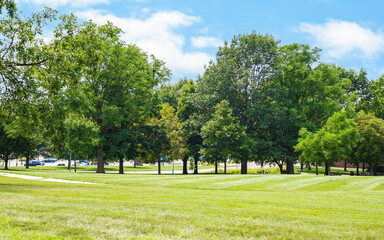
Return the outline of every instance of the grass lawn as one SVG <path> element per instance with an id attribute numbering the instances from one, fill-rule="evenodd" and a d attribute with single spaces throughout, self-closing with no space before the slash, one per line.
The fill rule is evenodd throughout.
<path id="1" fill-rule="evenodd" d="M 112 174 L 77 173 L 42 171 L 8 171 L 12 173 L 99 183 L 95 185 L 45 182 L 0 176 L 0 239 L 252 239 L 256 238 L 265 239 L 384 239 L 384 177 L 317 176 L 313 175 L 186 175 L 148 175 L 128 174 L 124 175 Z"/>

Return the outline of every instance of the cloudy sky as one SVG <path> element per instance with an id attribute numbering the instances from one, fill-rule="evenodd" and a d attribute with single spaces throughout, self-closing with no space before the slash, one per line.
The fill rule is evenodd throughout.
<path id="1" fill-rule="evenodd" d="M 225 0 L 78 0 L 18 0 L 18 8 L 26 14 L 41 10 L 45 5 L 57 9 L 61 14 L 74 13 L 82 20 L 91 19 L 95 22 L 101 24 L 111 21 L 125 32 L 122 37 L 126 42 L 135 44 L 147 52 L 166 62 L 173 74 L 173 82 L 184 76 L 194 79 L 204 71 L 204 66 L 214 57 L 218 47 L 225 41 L 229 41 L 235 35 L 255 31 L 262 34 L 270 33 L 283 44 L 298 43 L 305 43 L 323 49 L 321 61 L 329 63 L 334 63 L 346 68 L 358 70 L 364 68 L 368 73 L 369 79 L 375 79 L 384 74 L 384 1 L 376 0 L 365 1 L 353 0 L 268 0 L 263 1 L 247 0 L 230 1 Z"/>

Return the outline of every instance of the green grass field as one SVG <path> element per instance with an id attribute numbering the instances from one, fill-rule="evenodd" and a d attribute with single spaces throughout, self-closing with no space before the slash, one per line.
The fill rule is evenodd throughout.
<path id="1" fill-rule="evenodd" d="M 45 171 L 8 171 L 12 173 L 99 183 L 94 185 L 37 181 L 0 176 L 0 239 L 256 239 L 384 239 L 384 177 L 317 176 L 313 175 L 187 175 L 153 175 L 133 174 L 129 175 L 57 172 Z"/>

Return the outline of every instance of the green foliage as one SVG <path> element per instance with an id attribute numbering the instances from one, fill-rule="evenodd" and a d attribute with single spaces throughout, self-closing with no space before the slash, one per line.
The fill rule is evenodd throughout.
<path id="1" fill-rule="evenodd" d="M 183 136 L 182 129 L 182 125 L 176 113 L 174 108 L 167 103 L 161 104 L 160 114 L 162 118 L 152 118 L 150 125 L 155 126 L 160 126 L 160 128 L 164 129 L 167 137 L 169 141 L 169 149 L 165 153 L 166 157 L 167 155 L 171 160 L 183 158 L 187 152 L 187 150 Z"/>
<path id="2" fill-rule="evenodd" d="M 348 118 L 348 113 L 344 111 L 336 113 L 328 119 L 324 127 L 314 133 L 309 131 L 305 128 L 300 129 L 300 136 L 298 143 L 295 147 L 295 150 L 301 152 L 301 156 L 307 161 L 320 163 L 324 162 L 331 165 L 338 160 L 349 158 L 353 152 L 353 149 L 358 140 L 359 134 L 356 128 L 356 122 L 352 119 Z"/>
<path id="3" fill-rule="evenodd" d="M 380 163 L 384 163 L 384 120 L 380 118 L 377 118 L 371 114 L 367 114 L 361 111 L 357 115 L 354 119 L 357 124 L 356 128 L 359 134 L 359 139 L 354 150 L 354 160 L 360 162 L 372 164 Z"/>
<path id="4" fill-rule="evenodd" d="M 227 161 L 228 158 L 239 160 L 243 151 L 247 147 L 246 143 L 247 141 L 246 128 L 240 125 L 239 121 L 236 117 L 232 116 L 232 110 L 227 101 L 224 100 L 215 106 L 215 111 L 210 121 L 209 121 L 202 127 L 201 134 L 204 140 L 203 142 L 204 146 L 201 152 L 204 157 L 209 160 L 220 161 Z"/>
<path id="5" fill-rule="evenodd" d="M 366 97 L 363 98 L 361 104 L 361 109 L 369 113 L 371 113 L 375 116 L 384 119 L 384 77 L 380 77 L 378 80 L 374 80 L 370 82 L 369 83 L 369 92 Z"/>
<path id="6" fill-rule="evenodd" d="M 98 136 L 98 128 L 96 124 L 83 116 L 74 114 L 75 113 L 70 113 L 67 117 L 64 122 L 66 131 L 65 139 L 66 149 L 74 153 L 83 155 L 84 156 L 88 155 L 93 148 L 93 147 L 97 146 L 99 141 Z"/>

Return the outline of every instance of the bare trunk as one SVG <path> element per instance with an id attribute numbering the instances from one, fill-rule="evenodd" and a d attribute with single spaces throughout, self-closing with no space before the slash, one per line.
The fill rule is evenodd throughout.
<path id="1" fill-rule="evenodd" d="M 243 158 L 241 161 L 241 174 L 247 174 L 247 164 L 248 160 L 247 158 Z"/>
<path id="2" fill-rule="evenodd" d="M 215 162 L 215 174 L 218 174 L 218 163 L 216 159 Z"/>
<path id="3" fill-rule="evenodd" d="M 196 156 L 194 158 L 195 165 L 194 166 L 194 173 L 192 174 L 198 174 L 198 158 L 200 157 Z"/>
<path id="4" fill-rule="evenodd" d="M 311 169 L 311 167 L 310 163 L 307 163 L 307 167 L 306 165 L 308 171 L 312 170 Z"/>
<path id="5" fill-rule="evenodd" d="M 158 166 L 158 173 L 160 176 L 161 172 L 161 155 L 159 155 Z"/>
<path id="6" fill-rule="evenodd" d="M 344 171 L 347 171 L 347 163 L 348 162 L 344 161 Z"/>
<path id="7" fill-rule="evenodd" d="M 356 175 L 359 175 L 359 162 L 357 162 L 356 167 Z"/>
<path id="8" fill-rule="evenodd" d="M 123 157 L 120 157 L 119 162 L 119 174 L 124 174 L 124 168 L 123 163 L 124 165 L 124 161 Z"/>
<path id="9" fill-rule="evenodd" d="M 98 146 L 97 149 L 97 169 L 96 173 L 105 173 L 104 167 L 103 156 L 103 148 L 102 146 Z"/>
<path id="10" fill-rule="evenodd" d="M 225 160 L 224 163 L 224 174 L 228 173 L 227 172 L 227 160 Z"/>
<path id="11" fill-rule="evenodd" d="M 365 172 L 365 163 L 363 163 L 362 168 L 362 172 Z"/>
<path id="12" fill-rule="evenodd" d="M 284 171 L 283 169 L 283 165 L 278 163 L 277 164 L 280 170 L 280 174 L 284 174 L 283 170 Z"/>
<path id="13" fill-rule="evenodd" d="M 377 176 L 377 172 L 378 164 L 376 163 L 372 163 L 370 164 L 371 172 L 372 177 L 373 176 Z"/>
<path id="14" fill-rule="evenodd" d="M 5 167 L 4 170 L 9 170 L 8 166 L 9 156 L 7 153 L 5 156 L 4 163 Z"/>
<path id="15" fill-rule="evenodd" d="M 318 163 L 316 163 L 316 175 L 318 175 Z"/>
<path id="16" fill-rule="evenodd" d="M 26 169 L 29 169 L 29 167 L 30 155 L 28 154 L 26 154 Z"/>
<path id="17" fill-rule="evenodd" d="M 75 153 L 73 159 L 74 157 L 74 167 L 75 167 L 74 171 L 76 174 L 77 170 L 77 165 L 75 155 Z"/>
<path id="18" fill-rule="evenodd" d="M 287 168 L 286 167 L 287 174 L 294 174 L 294 165 L 293 161 L 288 161 L 286 162 L 286 166 Z"/>
<path id="19" fill-rule="evenodd" d="M 324 175 L 330 175 L 330 165 L 327 163 L 325 163 L 325 171 Z"/>
<path id="20" fill-rule="evenodd" d="M 188 174 L 187 168 L 188 166 L 188 160 L 189 156 L 188 155 L 184 157 L 183 160 L 183 174 Z"/>

